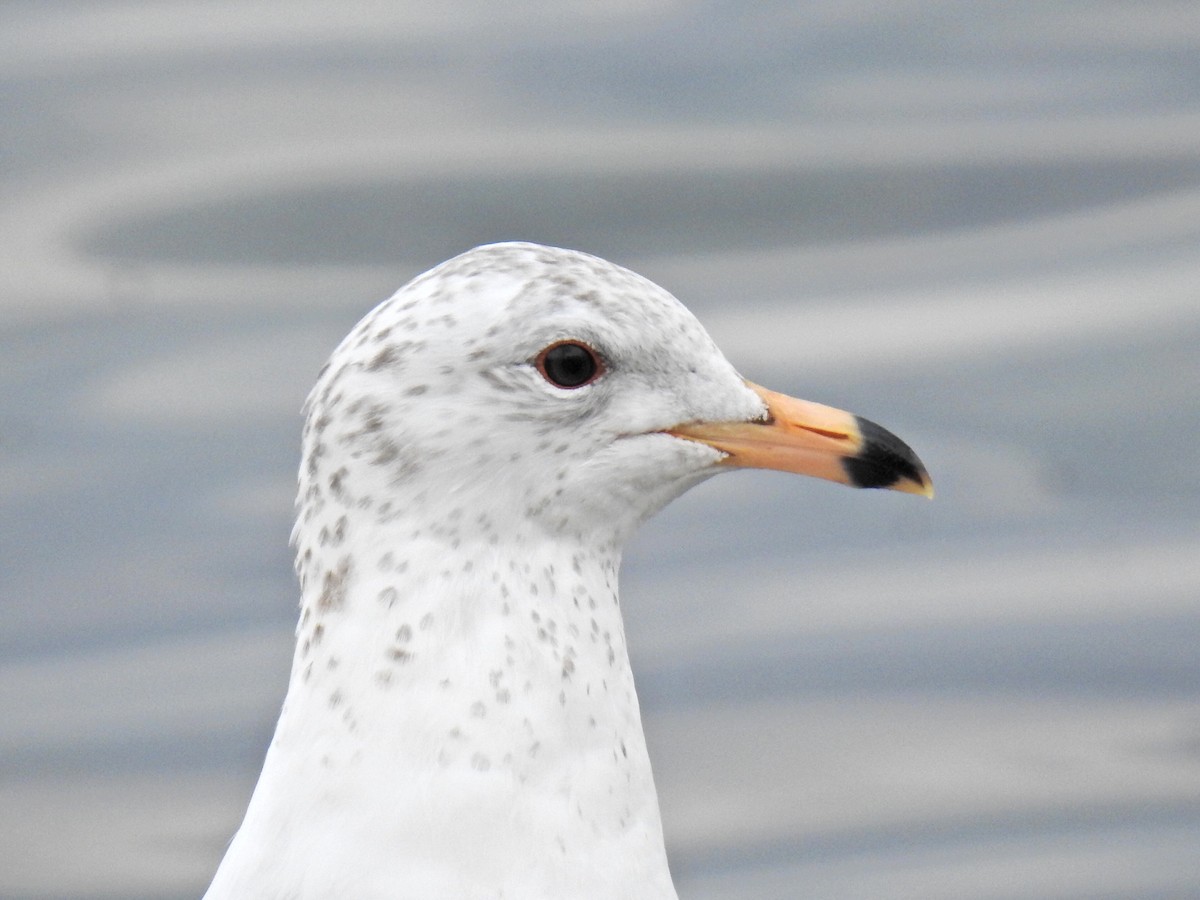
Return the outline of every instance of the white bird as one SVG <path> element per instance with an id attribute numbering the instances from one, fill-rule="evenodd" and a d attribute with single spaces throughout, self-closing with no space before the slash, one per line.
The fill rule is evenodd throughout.
<path id="1" fill-rule="evenodd" d="M 638 524 L 690 487 L 730 466 L 772 467 L 866 487 L 889 487 L 930 496 L 930 481 L 913 452 L 889 432 L 847 413 L 767 391 L 740 378 L 695 318 L 671 294 L 628 270 L 583 253 L 515 242 L 475 248 L 416 278 L 366 316 L 332 354 L 308 400 L 293 545 L 303 598 L 288 694 L 249 808 L 206 895 L 209 900 L 429 898 L 675 898 L 616 590 L 622 546 Z"/>

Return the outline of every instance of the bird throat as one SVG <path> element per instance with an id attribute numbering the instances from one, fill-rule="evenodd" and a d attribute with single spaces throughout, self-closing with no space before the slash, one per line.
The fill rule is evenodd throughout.
<path id="1" fill-rule="evenodd" d="M 581 859 L 597 881 L 636 874 L 640 884 L 610 885 L 612 895 L 675 897 L 666 866 L 657 800 L 626 646 L 617 589 L 618 547 L 523 539 L 480 527 L 415 532 L 403 517 L 374 525 L 369 533 L 348 534 L 344 517 L 327 515 L 305 531 L 323 536 L 314 547 L 299 546 L 303 600 L 289 692 L 242 834 L 258 826 L 272 832 L 274 843 L 344 855 L 333 870 L 367 859 L 393 858 L 425 873 L 431 887 L 473 896 L 472 885 L 559 896 L 605 896 L 578 890 Z M 475 851 L 463 859 L 464 833 L 474 836 Z"/>

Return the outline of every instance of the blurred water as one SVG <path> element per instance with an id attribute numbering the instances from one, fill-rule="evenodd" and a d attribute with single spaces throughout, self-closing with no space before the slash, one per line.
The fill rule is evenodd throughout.
<path id="1" fill-rule="evenodd" d="M 692 492 L 647 526 L 628 554 L 622 591 L 674 867 L 683 897 L 1200 898 L 1200 287 L 1200 12 L 1191 3 L 1038 3 L 664 4 L 648 0 L 609 5 L 464 3 L 447 12 L 416 4 L 5 4 L 0 11 L 0 268 L 0 810 L 0 896 L 41 898 L 188 897 L 201 893 L 243 811 L 285 687 L 296 598 L 287 545 L 302 400 L 325 356 L 360 315 L 414 273 L 478 242 L 521 237 L 598 252 L 658 280 L 698 313 L 738 367 L 757 382 L 855 410 L 893 428 L 920 450 L 939 487 L 935 504 L 758 473 L 732 474 Z"/>

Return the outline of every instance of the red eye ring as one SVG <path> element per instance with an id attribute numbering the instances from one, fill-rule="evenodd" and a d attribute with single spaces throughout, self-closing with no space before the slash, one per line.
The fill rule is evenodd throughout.
<path id="1" fill-rule="evenodd" d="M 598 353 L 586 344 L 576 340 L 562 340 L 547 346 L 535 358 L 534 363 L 538 371 L 547 382 L 556 387 L 566 389 L 574 389 L 585 386 L 593 382 L 605 372 L 605 367 Z"/>

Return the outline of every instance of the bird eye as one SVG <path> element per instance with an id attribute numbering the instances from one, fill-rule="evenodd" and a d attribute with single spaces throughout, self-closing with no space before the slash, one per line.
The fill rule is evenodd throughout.
<path id="1" fill-rule="evenodd" d="M 540 352 L 535 361 L 536 368 L 549 383 L 562 388 L 575 388 L 583 386 L 593 381 L 603 373 L 603 365 L 595 352 L 585 344 L 575 341 L 562 341 L 551 345 Z"/>

